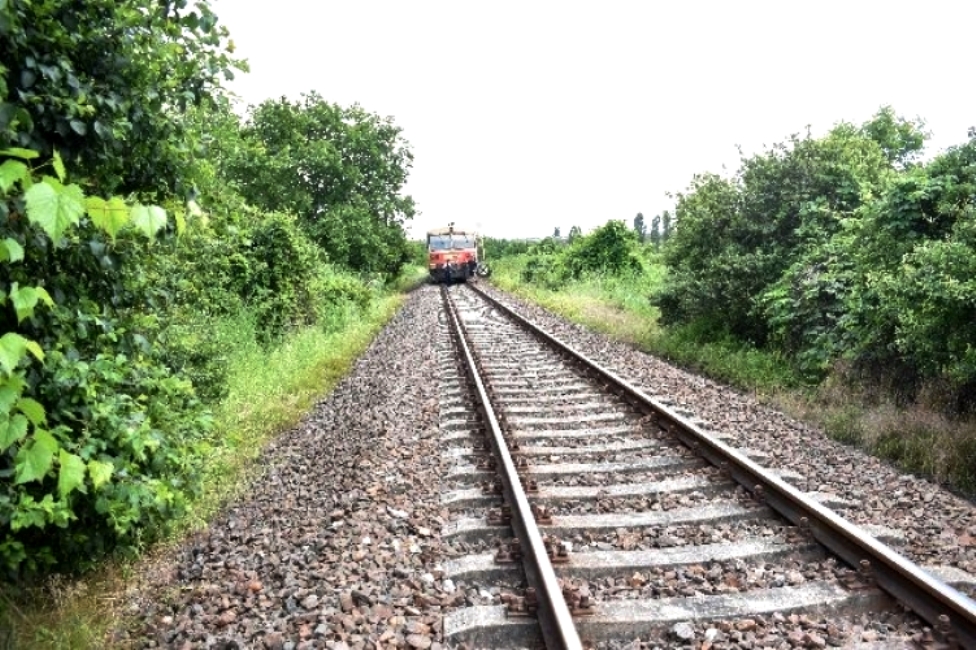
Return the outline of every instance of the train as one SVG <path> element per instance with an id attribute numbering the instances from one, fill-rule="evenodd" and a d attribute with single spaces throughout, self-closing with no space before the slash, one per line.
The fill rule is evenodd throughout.
<path id="1" fill-rule="evenodd" d="M 482 240 L 476 232 L 451 225 L 446 227 L 427 231 L 427 242 L 429 273 L 431 282 L 450 284 L 456 282 L 466 282 L 473 277 L 490 275 L 490 271 L 484 260 Z"/>

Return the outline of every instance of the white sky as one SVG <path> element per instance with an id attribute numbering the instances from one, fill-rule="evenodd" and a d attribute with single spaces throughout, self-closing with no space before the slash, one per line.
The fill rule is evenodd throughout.
<path id="1" fill-rule="evenodd" d="M 230 86 L 247 103 L 316 90 L 327 100 L 395 117 L 416 157 L 407 189 L 422 211 L 409 226 L 415 236 L 451 221 L 474 226 L 495 237 L 537 237 L 578 224 L 585 232 L 612 219 L 631 221 L 639 210 L 647 219 L 674 204 L 665 194 L 686 188 L 694 173 L 737 168 L 737 144 L 752 153 L 810 125 L 820 134 L 837 121 L 863 122 L 885 103 L 907 117 L 922 116 L 933 135 L 929 152 L 965 141 L 967 128 L 976 124 L 973 35 L 976 3 L 969 0 L 914 2 L 835 1 L 799 2 L 637 2 L 466 1 L 346 0 L 341 2 L 217 0 L 213 7 L 252 69 Z"/>

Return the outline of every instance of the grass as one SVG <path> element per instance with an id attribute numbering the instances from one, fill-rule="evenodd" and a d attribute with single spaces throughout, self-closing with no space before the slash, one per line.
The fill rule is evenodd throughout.
<path id="1" fill-rule="evenodd" d="M 644 274 L 633 278 L 591 277 L 569 284 L 557 291 L 522 282 L 520 274 L 527 261 L 525 255 L 494 261 L 492 282 L 501 288 L 606 335 L 757 396 L 801 420 L 816 425 L 835 440 L 857 446 L 905 471 L 925 476 L 969 497 L 976 496 L 976 420 L 948 417 L 936 398 L 923 398 L 913 405 L 897 406 L 881 386 L 861 386 L 838 370 L 817 386 L 807 383 L 791 366 L 787 358 L 761 350 L 697 324 L 664 329 L 658 322 L 659 315 L 648 299 L 660 285 L 665 273 L 659 264 L 649 264 Z"/>
<path id="2" fill-rule="evenodd" d="M 783 358 L 726 337 L 717 338 L 695 326 L 666 329 L 658 325 L 659 311 L 650 302 L 649 297 L 658 290 L 664 278 L 664 267 L 659 263 L 648 263 L 643 274 L 628 277 L 592 276 L 571 283 L 557 291 L 523 282 L 519 276 L 526 263 L 525 255 L 500 260 L 494 263 L 492 282 L 501 288 L 540 305 L 573 321 L 692 370 L 700 372 L 744 390 L 767 393 L 782 387 L 796 387 L 802 382 Z"/>
<path id="3" fill-rule="evenodd" d="M 349 371 L 350 367 L 404 300 L 402 295 L 396 294 L 376 298 L 367 311 L 352 313 L 341 330 L 330 332 L 315 326 L 295 332 L 273 348 L 258 344 L 249 317 L 241 316 L 218 323 L 212 333 L 233 350 L 229 363 L 229 394 L 215 411 L 215 429 L 222 437 L 208 465 L 203 492 L 190 514 L 174 524 L 169 538 L 146 549 L 140 559 L 111 558 L 81 578 L 52 577 L 45 583 L 20 594 L 0 589 L 0 648 L 41 648 L 75 650 L 106 647 L 109 632 L 124 623 L 123 596 L 135 579 L 161 559 L 168 549 L 203 527 L 231 499 L 242 492 L 261 469 L 254 464 L 264 446 L 275 436 L 291 427 Z"/>

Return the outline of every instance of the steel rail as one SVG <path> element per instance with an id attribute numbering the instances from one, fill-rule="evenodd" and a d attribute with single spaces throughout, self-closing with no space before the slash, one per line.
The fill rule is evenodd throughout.
<path id="1" fill-rule="evenodd" d="M 852 523 L 816 502 L 740 453 L 704 431 L 613 372 L 569 346 L 556 337 L 477 287 L 469 284 L 472 289 L 497 309 L 600 379 L 611 385 L 657 420 L 658 425 L 714 465 L 728 472 L 731 477 L 787 519 L 806 530 L 828 550 L 859 570 L 880 588 L 965 648 L 976 648 L 976 602 L 937 578 Z"/>
<path id="2" fill-rule="evenodd" d="M 547 650 L 582 650 L 583 646 L 577 631 L 569 608 L 563 596 L 561 586 L 550 561 L 540 532 L 536 524 L 527 496 L 519 479 L 518 474 L 484 384 L 480 377 L 479 366 L 468 340 L 468 333 L 446 286 L 442 288 L 442 297 L 452 326 L 451 332 L 464 357 L 465 369 L 477 392 L 480 408 L 490 432 L 489 443 L 497 461 L 505 499 L 510 507 L 512 528 L 520 542 L 523 565 L 529 585 L 535 589 L 538 599 L 537 617 Z"/>

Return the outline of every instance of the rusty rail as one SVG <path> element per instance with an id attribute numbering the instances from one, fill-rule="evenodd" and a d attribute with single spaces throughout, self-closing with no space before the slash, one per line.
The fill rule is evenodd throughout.
<path id="1" fill-rule="evenodd" d="M 643 409 L 665 430 L 714 465 L 728 472 L 732 478 L 791 522 L 809 530 L 813 537 L 831 552 L 866 575 L 882 589 L 962 647 L 976 649 L 976 602 L 938 579 L 852 523 L 811 499 L 732 448 L 710 435 L 613 372 L 580 353 L 474 285 L 468 285 L 495 308 L 509 317 Z"/>
<path id="2" fill-rule="evenodd" d="M 537 615 L 545 646 L 550 650 L 582 650 L 582 644 L 552 565 L 510 452 L 480 374 L 480 363 L 468 341 L 468 333 L 446 286 L 441 291 L 451 327 L 451 333 L 462 353 L 465 369 L 478 397 L 479 406 L 489 431 L 489 443 L 496 460 L 506 502 L 511 509 L 511 525 L 521 546 L 523 565 L 530 588 L 534 589 L 538 599 Z"/>

